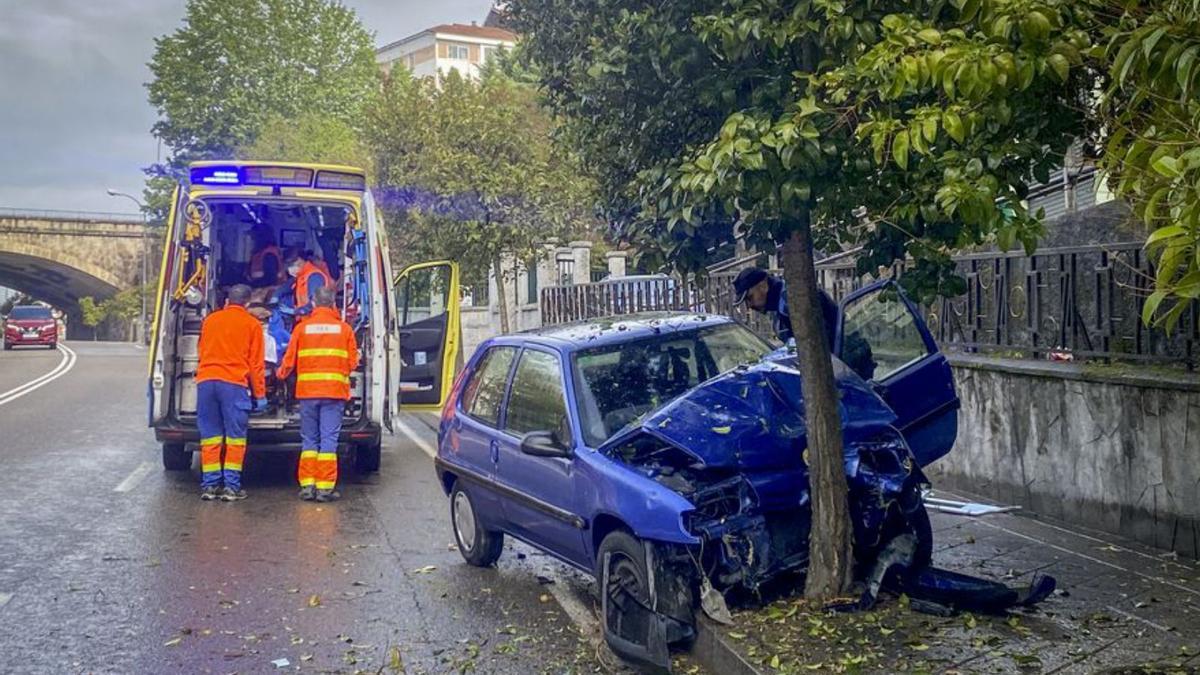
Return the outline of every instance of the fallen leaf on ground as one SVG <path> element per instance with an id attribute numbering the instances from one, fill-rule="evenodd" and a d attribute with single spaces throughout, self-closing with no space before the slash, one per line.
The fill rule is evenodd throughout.
<path id="1" fill-rule="evenodd" d="M 312 594 L 309 598 L 307 603 L 309 607 L 317 607 L 321 605 L 321 598 L 316 594 Z"/>
<path id="2" fill-rule="evenodd" d="M 434 565 L 429 565 L 422 567 L 418 568 L 413 571 L 416 574 L 423 574 L 431 572 L 438 568 Z"/>
<path id="3" fill-rule="evenodd" d="M 164 645 L 166 647 L 172 647 L 176 646 L 182 642 L 182 637 L 177 637 L 172 639 L 165 642 Z"/>

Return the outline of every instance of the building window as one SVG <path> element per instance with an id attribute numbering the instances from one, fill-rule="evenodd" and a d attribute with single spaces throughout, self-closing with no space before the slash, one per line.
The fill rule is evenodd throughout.
<path id="1" fill-rule="evenodd" d="M 448 47 L 448 59 L 469 60 L 469 49 L 467 46 L 454 44 L 450 44 Z"/>

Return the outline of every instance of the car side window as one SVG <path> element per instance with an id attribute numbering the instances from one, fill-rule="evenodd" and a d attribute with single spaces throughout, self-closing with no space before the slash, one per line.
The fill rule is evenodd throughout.
<path id="1" fill-rule="evenodd" d="M 517 434 L 523 434 L 534 431 L 552 431 L 558 435 L 558 439 L 566 445 L 570 443 L 569 425 L 564 394 L 564 385 L 560 360 L 555 354 L 528 349 L 523 352 L 515 373 L 506 416 L 505 429 Z"/>
<path id="2" fill-rule="evenodd" d="M 913 314 L 906 303 L 894 294 L 881 291 L 858 298 L 846 306 L 845 311 L 840 358 L 864 379 L 881 381 L 926 356 L 928 351 Z"/>
<path id="3" fill-rule="evenodd" d="M 462 409 L 479 421 L 494 427 L 498 425 L 508 373 L 517 351 L 515 347 L 491 347 L 484 355 L 465 387 L 462 399 Z"/>

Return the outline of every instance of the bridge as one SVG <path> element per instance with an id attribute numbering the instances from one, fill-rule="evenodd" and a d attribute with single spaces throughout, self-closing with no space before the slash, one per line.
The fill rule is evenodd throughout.
<path id="1" fill-rule="evenodd" d="M 141 278 L 143 244 L 149 248 L 149 266 L 151 279 L 158 264 L 154 250 L 158 248 L 157 236 L 152 234 L 140 215 L 130 214 L 0 209 L 0 284 L 56 306 L 77 320 L 79 299 L 90 296 L 100 301 L 138 284 Z M 80 328 L 83 324 L 76 320 L 68 322 Z"/>

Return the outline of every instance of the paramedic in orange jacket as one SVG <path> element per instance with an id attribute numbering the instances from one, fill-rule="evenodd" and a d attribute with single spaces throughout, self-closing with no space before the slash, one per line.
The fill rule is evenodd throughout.
<path id="1" fill-rule="evenodd" d="M 265 408 L 266 402 L 263 329 L 260 324 L 245 308 L 251 293 L 250 287 L 239 284 L 229 288 L 224 308 L 210 313 L 203 322 L 198 346 L 199 362 L 195 379 L 197 383 L 197 420 L 201 438 L 202 489 L 200 498 L 207 500 L 237 501 L 247 497 L 241 486 L 241 473 L 246 450 L 246 436 L 249 414 L 252 408 L 250 389 L 258 408 Z"/>
<path id="2" fill-rule="evenodd" d="M 287 273 L 295 279 L 293 288 L 295 312 L 298 319 L 307 315 L 313 308 L 313 295 L 317 289 L 323 287 L 333 289 L 334 283 L 331 277 L 320 267 L 315 264 L 305 255 L 293 251 L 289 253 L 286 265 Z"/>
<path id="3" fill-rule="evenodd" d="M 315 307 L 311 315 L 295 328 L 278 372 L 281 379 L 286 378 L 293 370 L 297 373 L 295 393 L 300 402 L 302 451 L 298 469 L 301 499 L 323 502 L 333 501 L 341 497 L 336 490 L 337 474 L 337 446 L 346 402 L 350 397 L 350 374 L 358 364 L 359 355 L 353 331 L 334 308 L 335 296 L 332 286 L 324 286 L 315 290 L 313 300 Z"/>

